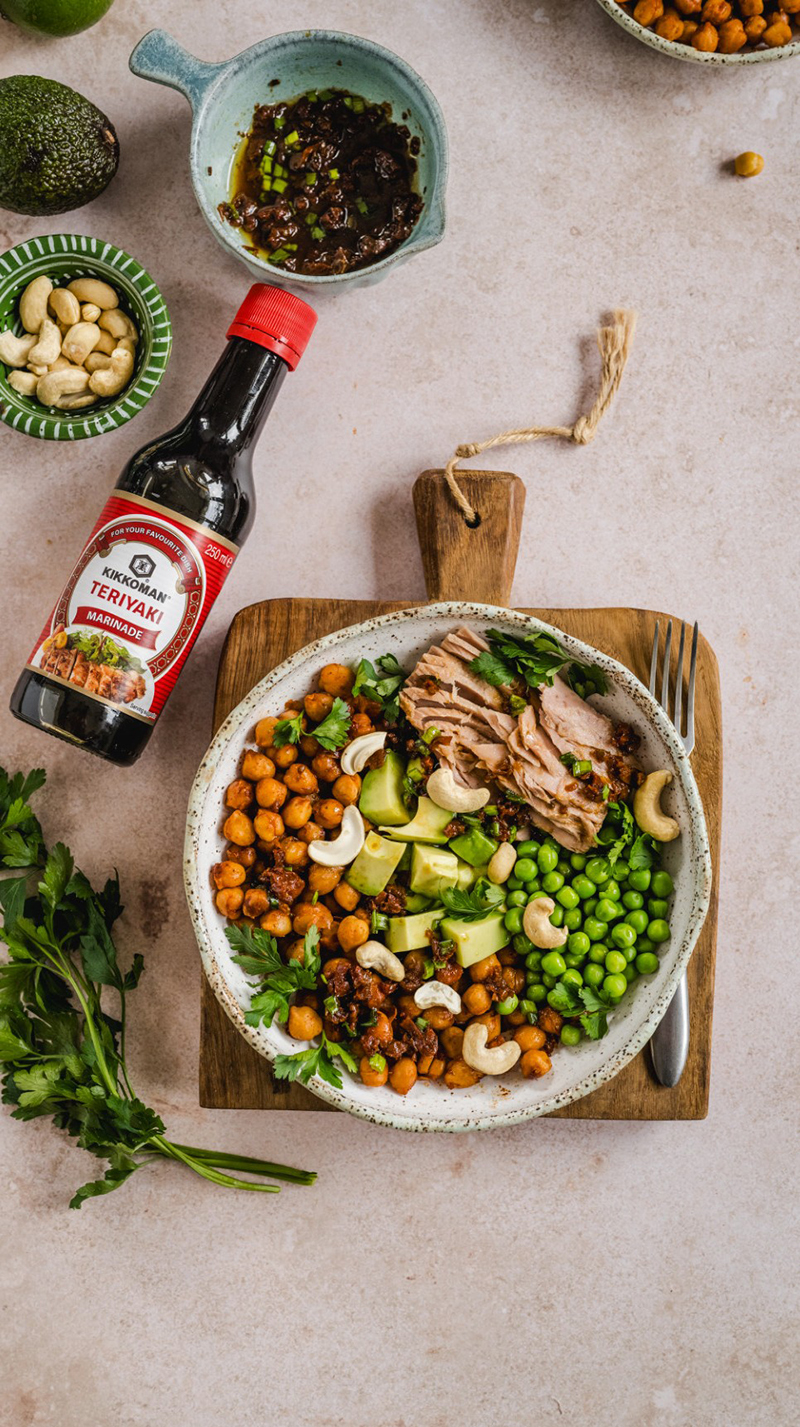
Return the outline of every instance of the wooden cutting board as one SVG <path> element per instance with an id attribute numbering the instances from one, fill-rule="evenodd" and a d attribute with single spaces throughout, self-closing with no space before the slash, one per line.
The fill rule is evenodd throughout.
<path id="1" fill-rule="evenodd" d="M 646 1048 L 618 1076 L 590 1095 L 556 1113 L 569 1118 L 664 1120 L 705 1118 L 708 1106 L 716 939 L 722 785 L 721 705 L 717 661 L 708 642 L 699 638 L 696 696 L 696 745 L 692 762 L 706 814 L 714 871 L 711 907 L 688 970 L 691 1017 L 690 1052 L 679 1086 L 665 1089 L 654 1080 Z M 470 502 L 482 512 L 479 526 L 469 529 L 447 494 L 440 472 L 425 472 L 415 485 L 414 498 L 428 594 L 431 599 L 463 599 L 508 605 L 525 499 L 523 483 L 508 473 L 473 472 L 458 476 Z M 214 731 L 249 690 L 277 664 L 308 643 L 332 631 L 414 603 L 410 601 L 380 602 L 297 598 L 264 601 L 239 611 L 231 625 L 220 660 L 214 717 Z M 200 1057 L 200 1104 L 210 1108 L 311 1110 L 328 1112 L 333 1109 L 301 1086 L 273 1080 L 268 1063 L 249 1046 L 228 1019 L 203 976 Z M 647 684 L 655 620 L 671 617 L 663 612 L 624 608 L 570 610 L 525 608 L 524 612 L 559 627 L 623 662 Z"/>

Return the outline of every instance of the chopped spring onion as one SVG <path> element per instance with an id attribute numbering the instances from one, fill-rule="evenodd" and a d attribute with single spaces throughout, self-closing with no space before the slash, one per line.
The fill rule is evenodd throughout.
<path id="1" fill-rule="evenodd" d="M 331 180 L 334 181 L 338 180 L 340 176 L 340 171 L 335 167 L 328 170 L 328 175 Z"/>
<path id="2" fill-rule="evenodd" d="M 389 919 L 387 915 L 373 910 L 371 917 L 371 931 L 373 935 L 378 933 L 387 931 L 389 926 Z"/>
<path id="3" fill-rule="evenodd" d="M 295 129 L 290 134 L 285 137 L 284 142 L 286 146 L 295 145 L 299 140 L 299 132 Z"/>
<path id="4" fill-rule="evenodd" d="M 317 183 L 318 179 L 318 174 L 314 171 L 307 171 L 305 175 L 305 181 L 310 187 L 314 187 Z"/>
<path id="5" fill-rule="evenodd" d="M 269 156 L 274 155 L 277 145 L 275 140 L 267 140 L 264 145 L 264 154 Z"/>
<path id="6" fill-rule="evenodd" d="M 369 212 L 369 208 L 366 202 L 361 198 L 356 199 L 356 206 L 362 215 L 367 215 Z"/>
<path id="7" fill-rule="evenodd" d="M 275 118 L 274 122 L 274 126 L 277 131 L 281 131 L 285 127 L 286 119 L 284 115 L 280 115 Z"/>
<path id="8" fill-rule="evenodd" d="M 273 167 L 273 160 L 269 155 L 265 154 L 262 158 L 259 166 L 260 172 L 264 175 L 271 174 Z"/>
<path id="9" fill-rule="evenodd" d="M 285 179 L 279 178 L 275 178 L 272 185 L 273 189 L 279 193 L 284 193 L 288 185 Z"/>
<path id="10" fill-rule="evenodd" d="M 282 247 L 275 250 L 270 254 L 268 256 L 268 261 L 275 263 L 279 263 L 284 261 L 288 255 L 288 254 L 285 248 Z"/>
<path id="11" fill-rule="evenodd" d="M 363 113 L 366 107 L 364 100 L 357 96 L 346 96 L 343 101 L 345 105 L 357 114 Z"/>
<path id="12" fill-rule="evenodd" d="M 276 177 L 284 178 L 288 177 L 288 171 L 286 167 L 276 162 L 273 171 Z"/>
<path id="13" fill-rule="evenodd" d="M 386 1059 L 381 1055 L 376 1053 L 370 1057 L 368 1063 L 371 1069 L 381 1073 L 386 1069 Z"/>
<path id="14" fill-rule="evenodd" d="M 305 222 L 309 227 L 316 223 L 318 215 L 314 212 L 310 212 L 305 215 Z"/>
<path id="15" fill-rule="evenodd" d="M 333 97 L 333 91 L 329 89 L 326 89 L 319 92 L 318 98 L 324 101 L 328 100 Z"/>
<path id="16" fill-rule="evenodd" d="M 311 230 L 311 237 L 316 241 L 322 240 L 325 236 L 325 230 L 318 226 L 314 226 Z"/>

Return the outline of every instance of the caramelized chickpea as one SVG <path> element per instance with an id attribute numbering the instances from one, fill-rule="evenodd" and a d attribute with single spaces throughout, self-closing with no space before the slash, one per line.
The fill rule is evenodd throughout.
<path id="1" fill-rule="evenodd" d="M 499 969 L 500 963 L 496 955 L 493 954 L 473 964 L 470 968 L 470 975 L 473 982 L 483 982 L 495 971 Z"/>
<path id="2" fill-rule="evenodd" d="M 545 1034 L 538 1026 L 524 1025 L 515 1032 L 514 1039 L 520 1046 L 522 1053 L 532 1050 L 541 1049 L 545 1043 Z"/>
<path id="3" fill-rule="evenodd" d="M 268 775 L 257 783 L 255 791 L 256 800 L 260 807 L 277 810 L 281 808 L 287 797 L 287 789 L 284 783 Z"/>
<path id="4" fill-rule="evenodd" d="M 398 1007 L 401 1013 L 407 1016 L 411 1019 L 415 1019 L 421 1014 L 420 1010 L 411 994 L 401 994 L 398 999 Z"/>
<path id="5" fill-rule="evenodd" d="M 223 833 L 227 840 L 240 846 L 249 846 L 255 842 L 256 836 L 253 821 L 244 813 L 238 810 L 231 813 L 223 825 Z"/>
<path id="6" fill-rule="evenodd" d="M 699 28 L 699 24 L 695 21 L 689 20 L 685 20 L 683 26 L 683 33 L 681 37 L 681 42 L 685 44 L 689 44 L 692 38 Z"/>
<path id="7" fill-rule="evenodd" d="M 439 1038 L 441 1047 L 449 1059 L 459 1059 L 461 1056 L 464 1034 L 463 1028 L 453 1025 L 443 1029 Z"/>
<path id="8" fill-rule="evenodd" d="M 285 785 L 292 793 L 306 795 L 315 795 L 318 790 L 318 781 L 314 774 L 308 766 L 298 762 L 287 769 L 284 778 Z"/>
<path id="9" fill-rule="evenodd" d="M 316 723 L 322 721 L 331 711 L 333 699 L 330 693 L 316 692 L 304 696 L 304 709 L 310 719 Z"/>
<path id="10" fill-rule="evenodd" d="M 322 1021 L 316 1010 L 309 1006 L 299 1005 L 292 1005 L 289 1010 L 288 1025 L 288 1034 L 294 1039 L 308 1041 L 321 1034 L 323 1027 Z"/>
<path id="11" fill-rule="evenodd" d="M 401 1095 L 407 1095 L 417 1081 L 417 1068 L 415 1062 L 409 1057 L 402 1057 L 394 1065 L 389 1075 L 389 1081 L 395 1092 Z"/>
<path id="12" fill-rule="evenodd" d="M 310 735 L 305 734 L 300 739 L 298 747 L 306 759 L 310 761 L 315 756 L 319 753 L 321 746 L 316 738 Z"/>
<path id="13" fill-rule="evenodd" d="M 792 38 L 791 28 L 788 22 L 778 21 L 767 26 L 762 35 L 763 43 L 772 48 L 781 47 L 790 42 Z"/>
<path id="14" fill-rule="evenodd" d="M 747 36 L 741 20 L 735 19 L 721 25 L 719 30 L 720 42 L 719 48 L 722 54 L 735 54 L 747 44 Z"/>
<path id="15" fill-rule="evenodd" d="M 341 920 L 338 930 L 338 940 L 342 950 L 346 952 L 353 951 L 364 944 L 369 938 L 370 931 L 369 925 L 360 918 L 350 915 Z"/>
<path id="16" fill-rule="evenodd" d="M 341 774 L 334 782 L 331 790 L 333 797 L 345 806 L 357 803 L 361 789 L 361 778 L 357 775 Z"/>
<path id="17" fill-rule="evenodd" d="M 305 843 L 309 844 L 314 841 L 324 839 L 325 834 L 323 829 L 315 822 L 311 820 L 304 825 L 298 832 L 298 839 Z"/>
<path id="18" fill-rule="evenodd" d="M 259 924 L 261 928 L 277 938 L 281 938 L 290 935 L 292 928 L 292 921 L 288 911 L 284 906 L 268 911 L 261 919 Z"/>
<path id="19" fill-rule="evenodd" d="M 392 1024 L 388 1017 L 382 1012 L 377 1012 L 375 1025 L 371 1029 L 372 1034 L 379 1044 L 388 1044 L 393 1038 L 393 1031 Z"/>
<path id="20" fill-rule="evenodd" d="M 283 820 L 279 813 L 263 808 L 256 816 L 254 820 L 255 831 L 260 839 L 269 845 L 277 841 L 285 832 Z"/>
<path id="21" fill-rule="evenodd" d="M 385 1061 L 381 1056 L 382 1066 L 379 1061 L 374 1065 L 370 1063 L 370 1058 L 362 1057 L 359 1066 L 359 1072 L 363 1083 L 370 1087 L 380 1087 L 387 1083 L 389 1072 Z"/>
<path id="22" fill-rule="evenodd" d="M 286 866 L 294 868 L 306 866 L 309 861 L 308 845 L 298 838 L 287 837 L 280 840 L 280 845 L 283 851 Z"/>
<path id="23" fill-rule="evenodd" d="M 244 882 L 246 874 L 245 869 L 241 864 L 235 861 L 223 861 L 214 865 L 212 869 L 212 877 L 217 889 L 231 888 L 239 886 Z"/>
<path id="24" fill-rule="evenodd" d="M 430 1027 L 437 1032 L 443 1031 L 448 1028 L 453 1026 L 455 1017 L 451 1011 L 443 1007 L 438 1006 L 434 1006 L 420 1013 L 419 1008 L 416 1009 L 416 1016 L 422 1014 Z"/>
<path id="25" fill-rule="evenodd" d="M 692 16 L 701 12 L 703 0 L 674 0 L 675 8 L 684 16 Z"/>
<path id="26" fill-rule="evenodd" d="M 316 820 L 322 828 L 328 830 L 338 827 L 341 823 L 344 810 L 342 804 L 337 800 L 332 798 L 322 800 L 317 804 L 315 812 Z"/>
<path id="27" fill-rule="evenodd" d="M 271 746 L 274 734 L 274 730 L 278 721 L 277 717 L 267 717 L 260 720 L 257 725 L 255 731 L 255 742 L 262 748 L 267 748 Z"/>
<path id="28" fill-rule="evenodd" d="M 224 853 L 224 859 L 228 861 L 237 862 L 246 869 L 252 868 L 256 860 L 256 852 L 254 846 L 240 846 L 230 843 L 226 847 Z"/>
<path id="29" fill-rule="evenodd" d="M 445 1060 L 438 1056 L 433 1058 L 426 1073 L 429 1079 L 437 1079 L 441 1078 L 445 1071 Z"/>
<path id="30" fill-rule="evenodd" d="M 708 22 L 704 22 L 692 36 L 690 43 L 697 51 L 711 53 L 717 50 L 719 42 L 719 34 L 715 26 Z"/>
<path id="31" fill-rule="evenodd" d="M 709 22 L 718 27 L 731 18 L 732 10 L 732 5 L 729 0 L 705 0 L 701 16 L 701 22 Z"/>
<path id="32" fill-rule="evenodd" d="M 317 892 L 321 895 L 326 895 L 332 892 L 339 882 L 344 869 L 340 867 L 329 867 L 314 863 L 309 872 L 308 879 L 308 886 L 312 892 Z"/>
<path id="33" fill-rule="evenodd" d="M 225 803 L 229 808 L 243 810 L 247 808 L 253 800 L 253 785 L 244 778 L 234 780 L 228 787 L 225 796 Z"/>
<path id="34" fill-rule="evenodd" d="M 551 1035 L 556 1035 L 560 1032 L 563 1022 L 563 1018 L 559 1013 L 549 1006 L 545 1006 L 538 1013 L 537 1019 L 539 1025 L 544 1032 Z"/>
<path id="35" fill-rule="evenodd" d="M 357 712 L 352 717 L 349 731 L 352 738 L 374 731 L 374 725 L 368 714 L 364 712 Z"/>
<path id="36" fill-rule="evenodd" d="M 217 891 L 215 899 L 217 909 L 225 916 L 231 918 L 236 917 L 241 910 L 244 898 L 244 891 L 239 887 L 231 887 Z"/>
<path id="37" fill-rule="evenodd" d="M 354 911 L 360 900 L 360 894 L 346 882 L 340 882 L 335 888 L 333 892 L 334 899 L 343 910 L 350 912 Z"/>
<path id="38" fill-rule="evenodd" d="M 313 805 L 310 798 L 302 796 L 297 796 L 290 799 L 283 809 L 282 815 L 286 826 L 296 830 L 302 828 L 310 821 L 313 810 Z"/>
<path id="39" fill-rule="evenodd" d="M 330 928 L 333 920 L 330 910 L 322 904 L 298 903 L 295 907 L 292 922 L 292 928 L 297 936 L 304 936 L 310 925 L 316 925 L 321 932 Z"/>
<path id="40" fill-rule="evenodd" d="M 637 0 L 633 13 L 634 19 L 646 28 L 663 15 L 663 0 Z"/>
<path id="41" fill-rule="evenodd" d="M 521 1056 L 519 1065 L 525 1078 L 539 1078 L 550 1071 L 552 1064 L 550 1057 L 543 1049 L 530 1049 Z"/>
<path id="42" fill-rule="evenodd" d="M 404 966 L 406 977 L 413 976 L 420 978 L 423 976 L 425 965 L 425 957 L 422 951 L 418 950 L 413 950 L 404 957 Z M 419 1014 L 418 1008 L 415 1014 Z"/>
<path id="43" fill-rule="evenodd" d="M 503 979 L 507 987 L 510 995 L 518 995 L 523 991 L 526 980 L 525 974 L 521 969 L 507 966 L 503 970 Z"/>
<path id="44" fill-rule="evenodd" d="M 305 952 L 304 939 L 300 938 L 291 943 L 286 952 L 286 957 L 287 961 L 296 961 L 303 965 L 305 958 Z"/>
<path id="45" fill-rule="evenodd" d="M 445 1084 L 451 1089 L 466 1088 L 476 1084 L 482 1078 L 480 1073 L 476 1071 L 460 1058 L 450 1061 L 444 1074 Z"/>
<path id="46" fill-rule="evenodd" d="M 242 763 L 242 777 L 255 782 L 267 777 L 272 777 L 275 772 L 275 766 L 272 760 L 263 753 L 247 750 L 243 756 Z"/>
<path id="47" fill-rule="evenodd" d="M 762 35 L 767 26 L 767 23 L 762 16 L 755 16 L 747 20 L 744 27 L 747 38 L 750 43 L 754 45 L 760 41 Z"/>
<path id="48" fill-rule="evenodd" d="M 324 666 L 320 673 L 318 682 L 320 690 L 329 695 L 346 699 L 351 692 L 355 677 L 353 672 L 347 666 L 337 663 L 332 663 Z"/>
<path id="49" fill-rule="evenodd" d="M 286 769 L 298 759 L 298 750 L 296 746 L 292 744 L 286 744 L 279 748 L 271 750 L 271 754 L 277 768 L 282 769 Z"/>
<path id="50" fill-rule="evenodd" d="M 352 963 L 349 959 L 341 956 L 336 956 L 326 961 L 322 967 L 322 975 L 328 978 L 340 967 L 350 967 Z"/>
<path id="51" fill-rule="evenodd" d="M 331 753 L 327 751 L 322 751 L 315 756 L 312 762 L 312 767 L 314 772 L 320 780 L 333 783 L 340 773 L 340 766 L 337 758 Z"/>
<path id="52" fill-rule="evenodd" d="M 465 975 L 464 969 L 455 961 L 450 961 L 444 966 L 435 971 L 435 979 L 441 983 L 459 989 Z"/>
<path id="53" fill-rule="evenodd" d="M 490 1010 L 492 1002 L 491 995 L 484 985 L 478 982 L 473 982 L 465 991 L 462 996 L 462 1003 L 466 1010 L 473 1016 L 480 1015 Z"/>
<path id="54" fill-rule="evenodd" d="M 427 1076 L 434 1061 L 433 1054 L 420 1055 L 417 1063 L 418 1075 L 421 1077 Z"/>
<path id="55" fill-rule="evenodd" d="M 656 34 L 669 41 L 677 41 L 682 38 L 683 30 L 683 21 L 675 10 L 667 10 L 661 18 L 656 21 L 654 28 Z"/>
<path id="56" fill-rule="evenodd" d="M 252 887 L 247 889 L 244 896 L 243 913 L 249 919 L 256 920 L 265 914 L 269 909 L 269 895 L 264 887 Z"/>
<path id="57" fill-rule="evenodd" d="M 739 155 L 735 161 L 735 168 L 737 175 L 745 177 L 755 176 L 761 172 L 764 166 L 764 161 L 761 156 L 751 151 L 748 151 Z"/>
<path id="58" fill-rule="evenodd" d="M 742 15 L 746 18 L 762 15 L 764 8 L 764 0 L 739 0 L 739 7 Z M 797 0 L 798 8 L 800 8 L 800 0 Z"/>
<path id="59" fill-rule="evenodd" d="M 488 1012 L 474 1018 L 475 1022 L 486 1026 L 487 1030 L 487 1045 L 494 1040 L 501 1034 L 501 1016 L 495 1012 Z"/>

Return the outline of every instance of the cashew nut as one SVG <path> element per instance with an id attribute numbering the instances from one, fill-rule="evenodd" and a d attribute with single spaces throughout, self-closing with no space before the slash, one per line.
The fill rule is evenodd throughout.
<path id="1" fill-rule="evenodd" d="M 414 1001 L 421 1010 L 437 1007 L 443 1007 L 455 1016 L 460 1014 L 462 1007 L 461 998 L 455 988 L 433 979 L 423 983 L 414 994 Z"/>
<path id="2" fill-rule="evenodd" d="M 81 365 L 97 345 L 100 337 L 100 330 L 97 324 L 91 323 L 79 322 L 70 328 L 64 337 L 61 349 L 64 356 L 77 365 Z"/>
<path id="3" fill-rule="evenodd" d="M 362 735 L 354 739 L 347 747 L 341 757 L 341 771 L 349 776 L 361 771 L 369 759 L 375 753 L 384 747 L 387 736 L 386 732 L 377 732 Z"/>
<path id="4" fill-rule="evenodd" d="M 133 356 L 126 348 L 116 347 L 111 355 L 109 367 L 92 372 L 89 381 L 90 389 L 101 397 L 117 396 L 128 384 L 133 374 L 134 362 Z"/>
<path id="5" fill-rule="evenodd" d="M 517 854 L 513 845 L 509 842 L 503 842 L 498 848 L 490 860 L 487 869 L 487 876 L 489 881 L 498 885 L 506 882 L 511 874 L 517 859 Z"/>
<path id="6" fill-rule="evenodd" d="M 23 395 L 34 395 L 36 391 L 39 378 L 32 372 L 20 370 L 12 370 L 8 377 L 8 384 L 19 393 Z"/>
<path id="7" fill-rule="evenodd" d="M 30 351 L 35 345 L 38 339 L 37 334 L 18 337 L 8 328 L 0 334 L 0 360 L 7 366 L 20 368 L 26 365 Z"/>
<path id="8" fill-rule="evenodd" d="M 461 1054 L 464 1061 L 473 1069 L 483 1074 L 495 1076 L 503 1074 L 513 1068 L 521 1054 L 521 1048 L 517 1041 L 511 1040 L 490 1048 L 487 1048 L 488 1030 L 485 1024 L 473 1021 L 464 1031 Z"/>
<path id="9" fill-rule="evenodd" d="M 101 330 L 99 339 L 94 350 L 104 354 L 110 355 L 118 344 L 109 332 Z"/>
<path id="10" fill-rule="evenodd" d="M 28 365 L 28 370 L 38 378 L 42 377 L 48 373 L 50 369 L 49 365 L 34 364 L 29 362 Z"/>
<path id="11" fill-rule="evenodd" d="M 523 932 L 536 947 L 542 949 L 553 949 L 563 945 L 567 941 L 568 933 L 566 928 L 554 926 L 549 919 L 555 908 L 555 903 L 550 897 L 544 896 L 535 899 L 528 903 L 523 914 Z"/>
<path id="12" fill-rule="evenodd" d="M 45 375 L 39 379 L 36 390 L 37 399 L 45 406 L 58 406 L 63 396 L 87 393 L 90 377 L 82 368 L 70 367 Z"/>
<path id="13" fill-rule="evenodd" d="M 58 408 L 64 410 L 74 410 L 89 406 L 97 401 L 97 397 L 92 394 L 75 394 L 73 395 L 65 395 L 60 398 L 57 403 Z"/>
<path id="14" fill-rule="evenodd" d="M 81 306 L 80 311 L 80 317 L 85 322 L 96 323 L 101 314 L 102 309 L 95 303 L 86 303 Z"/>
<path id="15" fill-rule="evenodd" d="M 108 368 L 111 364 L 111 358 L 104 353 L 93 350 L 85 360 L 84 365 L 85 369 L 90 373 Z"/>
<path id="16" fill-rule="evenodd" d="M 426 790 L 428 796 L 439 807 L 448 811 L 469 813 L 478 811 L 488 803 L 490 796 L 488 788 L 473 789 L 457 784 L 450 769 L 439 767 L 428 778 Z"/>
<path id="17" fill-rule="evenodd" d="M 47 276 L 43 275 L 32 280 L 23 291 L 19 304 L 19 314 L 21 322 L 27 332 L 38 334 L 47 315 L 48 300 L 54 286 Z"/>
<path id="18" fill-rule="evenodd" d="M 330 841 L 319 839 L 309 844 L 309 855 L 313 861 L 325 866 L 343 866 L 349 864 L 362 849 L 366 836 L 364 821 L 357 807 L 350 805 L 345 808 L 339 835 L 335 840 Z M 91 389 L 97 391 L 95 383 L 107 375 L 104 371 L 93 374 L 89 380 Z"/>
<path id="19" fill-rule="evenodd" d="M 60 330 L 57 324 L 46 316 L 42 323 L 38 340 L 29 353 L 28 362 L 31 367 L 40 366 L 47 367 L 57 359 L 61 352 L 62 339 Z"/>
<path id="20" fill-rule="evenodd" d="M 105 310 L 97 321 L 100 328 L 108 332 L 116 339 L 129 338 L 134 342 L 138 342 L 138 330 L 127 314 L 120 309 L 116 307 L 111 310 Z"/>
<path id="21" fill-rule="evenodd" d="M 77 323 L 81 317 L 81 309 L 77 297 L 66 288 L 55 288 L 49 295 L 49 307 L 55 315 L 59 323 L 67 329 Z"/>
<path id="22" fill-rule="evenodd" d="M 642 831 L 652 836 L 660 842 L 668 842 L 678 838 L 681 830 L 677 821 L 663 812 L 660 806 L 660 799 L 663 789 L 673 782 L 673 774 L 667 770 L 659 770 L 649 773 L 634 795 L 633 808 L 635 819 Z"/>
<path id="23" fill-rule="evenodd" d="M 374 940 L 369 940 L 356 950 L 356 961 L 364 968 L 374 970 L 387 979 L 399 983 L 405 978 L 405 969 L 401 960 L 380 943 Z"/>
<path id="24" fill-rule="evenodd" d="M 51 373 L 69 368 L 73 366 L 65 357 L 59 355 L 54 362 L 48 366 L 47 371 Z"/>
<path id="25" fill-rule="evenodd" d="M 117 307 L 119 299 L 115 289 L 109 284 L 96 278 L 87 277 L 74 280 L 68 284 L 68 291 L 74 294 L 79 303 L 93 303 L 102 309 L 112 309 Z"/>

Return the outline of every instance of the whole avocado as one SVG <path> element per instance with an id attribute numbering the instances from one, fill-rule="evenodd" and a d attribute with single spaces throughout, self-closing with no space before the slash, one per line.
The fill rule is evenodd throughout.
<path id="1" fill-rule="evenodd" d="M 61 37 L 73 35 L 94 25 L 109 9 L 114 0 L 0 0 L 0 16 L 4 16 L 27 33 Z"/>
<path id="2" fill-rule="evenodd" d="M 90 101 L 67 86 L 37 76 L 19 75 L 0 80 L 0 207 L 19 213 L 40 216 L 59 213 L 83 206 L 101 194 L 116 173 L 119 160 L 119 143 L 112 123 Z"/>

